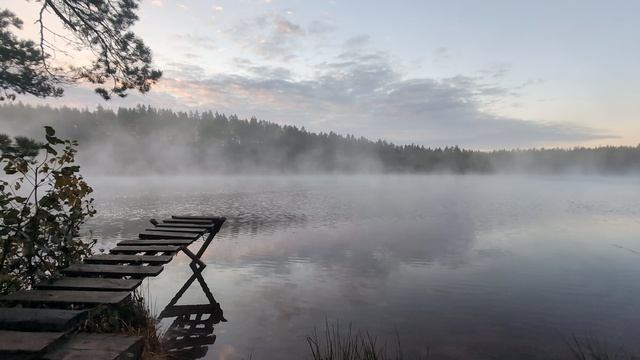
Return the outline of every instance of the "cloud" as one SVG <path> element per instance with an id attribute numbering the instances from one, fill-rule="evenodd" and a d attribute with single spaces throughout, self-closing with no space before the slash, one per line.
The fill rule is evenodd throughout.
<path id="1" fill-rule="evenodd" d="M 315 20 L 311 22 L 311 23 L 308 27 L 308 33 L 311 35 L 323 35 L 334 31 L 338 28 L 334 25 L 325 21 L 317 20 Z"/>
<path id="2" fill-rule="evenodd" d="M 348 39 L 344 42 L 345 47 L 350 48 L 360 48 L 368 44 L 370 40 L 370 36 L 365 34 L 360 34 L 362 35 L 355 36 Z"/>
<path id="3" fill-rule="evenodd" d="M 300 26 L 293 23 L 287 20 L 281 19 L 277 19 L 275 22 L 275 32 L 278 34 L 291 34 L 304 35 L 304 32 Z"/>
<path id="4" fill-rule="evenodd" d="M 448 64 L 451 61 L 452 57 L 451 53 L 449 49 L 445 47 L 439 47 L 435 49 L 434 48 L 433 54 L 434 62 L 438 64 L 444 65 Z"/>
<path id="5" fill-rule="evenodd" d="M 262 118 L 282 123 L 294 124 L 318 131 L 335 131 L 391 140 L 400 143 L 417 143 L 429 146 L 458 145 L 477 148 L 534 146 L 545 143 L 582 141 L 615 137 L 610 133 L 570 123 L 544 123 L 500 116 L 482 111 L 486 104 L 513 96 L 513 89 L 501 87 L 493 83 L 493 73 L 475 77 L 461 76 L 440 79 L 422 78 L 405 79 L 394 67 L 384 52 L 359 53 L 347 51 L 328 61 L 315 65 L 313 75 L 305 79 L 296 80 L 287 68 L 258 65 L 246 59 L 236 59 L 238 65 L 247 70 L 245 75 L 216 75 L 202 78 L 193 67 L 185 66 L 182 72 L 171 73 L 176 79 L 165 79 L 160 90 L 172 94 L 177 101 L 198 108 L 208 108 Z"/>
<path id="6" fill-rule="evenodd" d="M 273 79 L 278 79 L 287 80 L 293 77 L 293 73 L 288 69 L 283 67 L 258 65 L 252 61 L 248 59 L 244 58 L 234 58 L 234 64 L 237 68 L 242 69 L 250 75 L 260 78 Z"/>
<path id="7" fill-rule="evenodd" d="M 207 71 L 202 67 L 198 65 L 176 62 L 170 62 L 165 69 L 165 74 L 169 76 L 169 77 L 176 76 L 181 79 L 192 80 L 196 80 L 204 78 Z"/>
<path id="8" fill-rule="evenodd" d="M 178 40 L 179 44 L 184 46 L 192 51 L 195 49 L 206 49 L 211 50 L 216 49 L 216 41 L 212 37 L 186 33 L 187 34 L 178 34 L 173 36 Z"/>
<path id="9" fill-rule="evenodd" d="M 480 73 L 488 77 L 491 77 L 496 79 L 505 77 L 509 72 L 511 68 L 511 66 L 507 64 L 495 64 L 484 69 L 480 70 Z"/>
<path id="10" fill-rule="evenodd" d="M 298 41 L 307 34 L 301 26 L 279 16 L 275 14 L 267 14 L 255 18 L 249 21 L 242 21 L 238 23 L 226 32 L 231 38 L 235 42 L 242 48 L 251 50 L 262 59 L 288 61 L 296 57 L 298 53 Z"/>
<path id="11" fill-rule="evenodd" d="M 326 52 L 310 61 L 304 59 L 306 47 L 316 50 L 324 45 L 319 39 L 329 39 L 319 36 L 335 30 L 329 23 L 314 21 L 303 27 L 278 13 L 268 13 L 239 22 L 224 32 L 229 39 L 218 39 L 222 44 L 231 39 L 231 57 L 223 60 L 234 70 L 216 74 L 204 66 L 205 55 L 195 63 L 184 57 L 172 57 L 166 62 L 165 77 L 145 96 L 133 93 L 125 100 L 113 101 L 105 106 L 133 106 L 136 102 L 177 109 L 208 109 L 305 127 L 313 131 L 333 131 L 365 136 L 373 139 L 382 138 L 402 144 L 415 143 L 430 146 L 457 145 L 474 148 L 500 148 L 525 147 L 613 138 L 613 133 L 561 121 L 549 123 L 503 116 L 491 111 L 495 104 L 513 104 L 521 90 L 535 81 L 512 87 L 501 86 L 501 81 L 510 69 L 505 63 L 488 67 L 471 76 L 461 75 L 443 78 L 407 77 L 388 53 L 372 49 L 370 35 L 362 34 L 344 40 L 336 39 L 322 49 Z M 193 49 L 216 49 L 216 43 L 212 37 L 193 34 L 184 34 L 175 36 L 189 51 L 199 53 Z M 64 102 L 83 105 L 100 103 L 95 95 L 81 87 L 68 92 Z M 441 47 L 434 50 L 435 57 L 447 62 L 451 56 L 449 48 Z"/>

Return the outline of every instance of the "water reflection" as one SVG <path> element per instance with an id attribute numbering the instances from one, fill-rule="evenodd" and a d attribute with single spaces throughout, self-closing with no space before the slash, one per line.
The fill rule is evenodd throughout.
<path id="1" fill-rule="evenodd" d="M 637 255 L 625 249 L 640 249 L 636 239 L 640 229 L 640 194 L 637 180 L 535 179 L 496 177 L 433 177 L 377 177 L 202 179 L 185 184 L 111 183 L 113 194 L 96 184 L 100 216 L 91 224 L 105 241 L 133 236 L 146 226 L 149 214 L 164 218 L 172 213 L 208 213 L 228 216 L 228 220 L 203 258 L 207 266 L 198 277 L 191 278 L 189 288 L 177 303 L 196 304 L 203 299 L 201 281 L 206 280 L 224 302 L 225 313 L 233 322 L 216 328 L 215 302 L 205 295 L 208 313 L 202 313 L 200 320 L 214 319 L 210 324 L 201 324 L 201 342 L 215 343 L 206 354 L 206 358 L 245 359 L 253 352 L 261 359 L 302 358 L 309 353 L 303 337 L 327 319 L 349 323 L 391 340 L 398 330 L 407 354 L 421 354 L 428 348 L 435 359 L 554 359 L 566 356 L 566 339 L 573 335 L 592 334 L 630 351 L 638 350 L 636 330 L 640 324 L 640 287 L 633 286 L 640 271 Z M 177 257 L 151 285 L 151 296 L 165 305 L 183 281 L 191 276 L 186 257 Z M 175 317 L 175 335 L 193 328 L 199 317 Z"/>
<path id="2" fill-rule="evenodd" d="M 214 297 L 207 284 L 201 275 L 203 268 L 198 268 L 193 262 L 189 265 L 194 273 L 184 284 L 159 315 L 160 320 L 171 318 L 175 318 L 164 334 L 162 340 L 164 348 L 168 353 L 170 358 L 194 360 L 204 358 L 215 341 L 214 326 L 221 322 L 228 322 L 225 318 L 221 307 Z M 177 304 L 188 289 L 197 281 L 207 299 L 208 303 L 181 305 Z"/>

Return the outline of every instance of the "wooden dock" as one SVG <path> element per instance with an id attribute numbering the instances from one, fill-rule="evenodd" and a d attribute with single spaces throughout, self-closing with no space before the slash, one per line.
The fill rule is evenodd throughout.
<path id="1" fill-rule="evenodd" d="M 0 297 L 0 359 L 6 360 L 21 359 L 90 359 L 95 360 L 138 359 L 143 346 L 141 337 L 112 334 L 90 334 L 77 332 L 78 324 L 90 314 L 125 301 L 146 277 L 159 275 L 163 269 L 163 265 L 171 261 L 178 252 L 182 251 L 193 260 L 190 266 L 199 277 L 205 265 L 200 258 L 226 219 L 222 217 L 192 216 L 173 216 L 160 222 L 152 220 L 153 228 L 148 228 L 135 239 L 121 241 L 107 254 L 95 255 L 61 270 L 62 277 L 37 284 L 33 289 L 19 291 Z M 200 239 L 204 242 L 195 254 L 188 249 L 189 245 Z"/>

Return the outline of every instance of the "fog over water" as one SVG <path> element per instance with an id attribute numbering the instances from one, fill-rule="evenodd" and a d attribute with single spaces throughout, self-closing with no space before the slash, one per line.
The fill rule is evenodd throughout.
<path id="1" fill-rule="evenodd" d="M 460 148 L 454 143 L 444 147 L 434 147 L 430 144 L 394 144 L 387 141 L 331 132 L 315 133 L 298 127 L 282 125 L 253 118 L 244 119 L 211 111 L 199 112 L 184 112 L 140 106 L 133 108 L 83 110 L 68 108 L 36 107 L 19 104 L 0 105 L 0 133 L 26 136 L 38 139 L 43 139 L 43 125 L 53 125 L 61 137 L 80 141 L 78 157 L 84 173 L 107 175 L 192 174 L 284 174 L 369 173 L 463 173 L 608 174 L 640 174 L 640 146 L 558 149 L 538 149 L 499 151 L 507 142 L 496 142 L 491 152 Z"/>
<path id="2" fill-rule="evenodd" d="M 435 359 L 567 359 L 566 341 L 573 335 L 594 336 L 608 342 L 610 348 L 639 352 L 636 330 L 640 324 L 640 288 L 636 285 L 640 269 L 640 179 L 633 177 L 405 175 L 328 176 L 200 177 L 88 177 L 95 190 L 98 215 L 87 226 L 100 241 L 97 247 L 107 249 L 121 239 L 131 238 L 147 226 L 150 217 L 160 218 L 182 213 L 223 215 L 229 219 L 203 257 L 207 265 L 203 275 L 229 321 L 215 326 L 216 341 L 205 358 L 242 359 L 253 353 L 253 359 L 303 358 L 308 355 L 304 338 L 328 319 L 350 324 L 391 341 L 398 330 L 406 355 L 430 352 Z M 148 280 L 145 290 L 159 312 L 190 275 L 187 258 L 179 255 L 159 277 Z M 198 287 L 191 287 L 181 301 L 196 304 L 205 300 Z"/>

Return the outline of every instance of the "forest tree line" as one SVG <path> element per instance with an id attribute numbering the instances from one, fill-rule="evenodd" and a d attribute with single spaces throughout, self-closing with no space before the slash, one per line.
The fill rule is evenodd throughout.
<path id="1" fill-rule="evenodd" d="M 327 132 L 313 133 L 297 126 L 282 125 L 253 118 L 247 120 L 210 111 L 202 112 L 180 112 L 143 106 L 132 108 L 121 108 L 115 111 L 99 107 L 95 110 L 28 105 L 13 103 L 0 106 L 0 133 L 42 138 L 43 126 L 52 125 L 62 137 L 79 141 L 80 147 L 78 158 L 84 169 L 95 173 L 112 174 L 173 173 L 178 171 L 195 173 L 330 173 L 383 172 L 387 173 L 436 172 L 467 173 L 520 172 L 553 173 L 571 172 L 595 174 L 626 174 L 640 171 L 640 146 L 612 146 L 592 148 L 504 150 L 486 152 L 462 149 L 457 146 L 431 148 L 420 145 L 398 145 L 382 140 L 373 141 L 365 138 Z"/>

